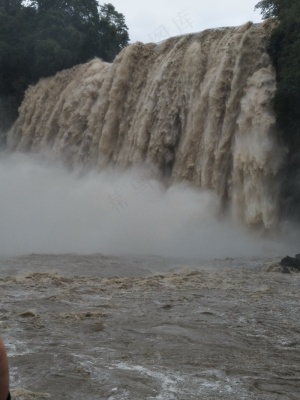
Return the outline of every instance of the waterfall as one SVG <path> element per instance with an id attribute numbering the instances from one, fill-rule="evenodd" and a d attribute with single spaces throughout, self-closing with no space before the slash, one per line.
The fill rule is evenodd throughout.
<path id="1" fill-rule="evenodd" d="M 272 101 L 276 87 L 275 74 L 266 50 L 266 44 L 273 27 L 271 21 L 258 24 L 248 23 L 240 27 L 213 29 L 198 33 L 171 38 L 159 44 L 134 43 L 122 51 L 112 64 L 96 59 L 42 80 L 28 89 L 19 111 L 19 117 L 8 135 L 8 149 L 31 152 L 49 151 L 72 167 L 81 165 L 85 168 L 103 168 L 110 163 L 123 168 L 138 164 L 154 165 L 169 182 L 188 181 L 196 186 L 212 190 L 217 193 L 225 209 L 230 208 L 237 219 L 250 226 L 262 226 L 269 231 L 276 226 L 278 211 L 279 173 L 284 161 L 285 149 L 279 141 Z"/>

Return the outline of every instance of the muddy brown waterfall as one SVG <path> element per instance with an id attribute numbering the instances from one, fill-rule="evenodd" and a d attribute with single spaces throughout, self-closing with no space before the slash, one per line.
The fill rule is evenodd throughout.
<path id="1" fill-rule="evenodd" d="M 145 162 L 155 166 L 167 177 L 174 181 L 188 180 L 197 186 L 214 190 L 236 217 L 249 225 L 262 225 L 269 230 L 276 224 L 278 189 L 278 175 L 284 159 L 285 152 L 278 139 L 272 103 L 275 87 L 275 75 L 266 51 L 266 43 L 272 29 L 272 23 L 268 22 L 255 25 L 249 23 L 241 27 L 216 29 L 169 39 L 157 45 L 136 43 L 123 50 L 112 65 L 97 59 L 58 74 L 54 77 L 42 80 L 35 86 L 29 88 L 20 110 L 19 117 L 8 136 L 9 149 L 34 152 L 50 149 L 58 157 L 63 158 L 71 165 L 102 168 L 111 163 L 124 167 Z"/>

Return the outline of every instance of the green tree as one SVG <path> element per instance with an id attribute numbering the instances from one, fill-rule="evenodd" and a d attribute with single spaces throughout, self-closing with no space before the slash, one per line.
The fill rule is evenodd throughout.
<path id="1" fill-rule="evenodd" d="M 269 19 L 267 18 L 278 16 L 282 8 L 282 0 L 261 0 L 255 7 L 255 9 L 261 9 L 261 13 L 264 19 Z"/>
<path id="2" fill-rule="evenodd" d="M 0 0 L 0 136 L 0 142 L 3 142 L 2 132 L 9 128 L 11 124 L 17 116 L 17 110 L 19 103 L 19 97 L 18 89 L 21 87 L 24 80 L 24 75 L 21 69 L 22 61 L 22 55 L 24 55 L 24 51 L 21 44 L 23 40 L 23 35 L 19 36 L 19 29 L 22 30 L 22 25 L 21 23 L 23 6 L 21 1 L 13 0 Z"/>
<path id="3" fill-rule="evenodd" d="M 0 134 L 9 128 L 17 116 L 17 111 L 28 85 L 36 83 L 38 79 L 52 75 L 61 70 L 85 62 L 94 57 L 99 57 L 106 61 L 112 61 L 122 48 L 128 45 L 129 41 L 128 29 L 123 14 L 118 13 L 112 4 L 104 4 L 99 6 L 97 0 L 34 0 L 30 1 L 12 0 L 0 0 Z"/>
<path id="4" fill-rule="evenodd" d="M 123 14 L 117 12 L 111 3 L 100 6 L 100 33 L 101 53 L 101 57 L 107 61 L 111 61 L 114 59 L 115 55 L 119 53 L 121 49 L 125 47 L 129 43 L 128 29 L 125 23 L 125 19 Z"/>
<path id="5" fill-rule="evenodd" d="M 283 139 L 289 151 L 282 190 L 282 209 L 285 215 L 296 215 L 300 221 L 300 112 L 299 114 L 300 106 L 300 0 L 262 0 L 255 7 L 261 9 L 263 18 L 267 18 L 274 17 L 278 19 L 279 23 L 272 33 L 268 46 L 268 51 L 276 71 L 277 79 L 277 88 L 274 100 L 274 106 L 278 124 L 281 129 Z"/>
<path id="6" fill-rule="evenodd" d="M 96 0 L 36 0 L 31 2 L 31 6 L 37 11 L 37 23 L 36 32 L 34 40 L 36 45 L 34 49 L 36 64 L 36 74 L 38 77 L 51 75 L 56 70 L 67 68 L 78 63 L 82 63 L 96 56 L 103 58 L 106 61 L 112 61 L 122 48 L 128 45 L 129 41 L 128 29 L 126 25 L 124 16 L 116 11 L 113 5 L 107 3 L 99 7 Z"/>

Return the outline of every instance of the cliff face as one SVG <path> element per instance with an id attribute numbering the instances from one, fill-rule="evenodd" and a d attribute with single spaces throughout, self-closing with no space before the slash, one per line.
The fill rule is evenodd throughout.
<path id="1" fill-rule="evenodd" d="M 275 75 L 266 51 L 266 42 L 272 30 L 270 22 L 257 25 L 247 24 L 237 28 L 227 28 L 208 30 L 201 33 L 172 38 L 158 45 L 136 43 L 123 50 L 112 65 L 96 59 L 88 63 L 60 73 L 54 77 L 42 80 L 35 86 L 30 88 L 20 109 L 19 117 L 9 134 L 8 145 L 11 150 L 30 151 L 51 150 L 57 157 L 64 158 L 69 165 L 103 168 L 111 162 L 125 168 L 133 164 L 147 163 L 157 167 L 163 175 L 174 181 L 187 180 L 198 186 L 215 190 L 226 207 L 231 207 L 234 213 L 248 225 L 261 225 L 270 230 L 276 223 L 278 191 L 278 176 L 283 160 L 285 151 L 278 141 L 272 102 L 276 84 Z"/>

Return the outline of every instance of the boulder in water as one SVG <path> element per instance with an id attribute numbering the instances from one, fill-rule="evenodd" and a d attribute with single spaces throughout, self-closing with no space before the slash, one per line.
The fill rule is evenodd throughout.
<path id="1" fill-rule="evenodd" d="M 265 265 L 264 266 L 264 271 L 269 272 L 276 272 L 285 273 L 300 272 L 300 254 L 298 254 L 294 257 L 287 256 L 283 258 L 278 262 L 273 263 Z"/>
<path id="2" fill-rule="evenodd" d="M 280 262 L 278 263 L 283 267 L 284 267 L 285 272 L 291 272 L 293 271 L 300 272 L 300 258 L 296 257 L 293 257 L 287 256 L 283 258 L 282 258 Z M 286 270 L 287 269 L 289 270 Z"/>

